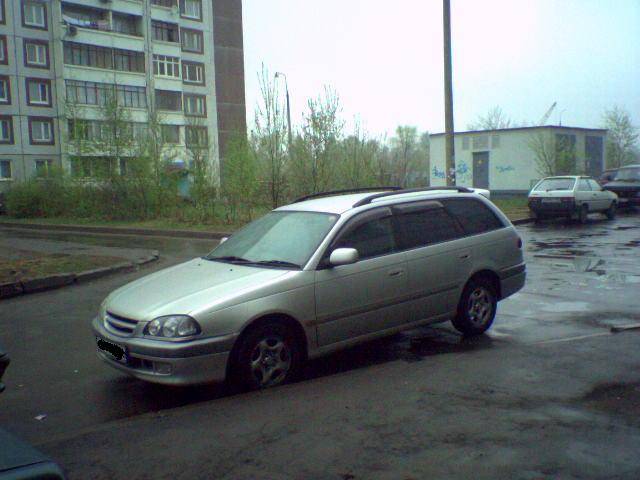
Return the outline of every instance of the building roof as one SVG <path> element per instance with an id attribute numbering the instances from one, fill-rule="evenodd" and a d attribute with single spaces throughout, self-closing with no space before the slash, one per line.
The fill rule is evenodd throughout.
<path id="1" fill-rule="evenodd" d="M 545 129 L 564 130 L 593 132 L 606 133 L 607 129 L 598 129 L 577 127 L 565 126 L 542 125 L 540 126 L 536 126 L 518 127 L 488 130 L 457 131 L 453 134 L 457 135 L 464 134 L 494 133 L 517 131 L 524 130 Z M 430 137 L 439 136 L 445 136 L 444 132 L 441 133 L 431 134 Z"/>

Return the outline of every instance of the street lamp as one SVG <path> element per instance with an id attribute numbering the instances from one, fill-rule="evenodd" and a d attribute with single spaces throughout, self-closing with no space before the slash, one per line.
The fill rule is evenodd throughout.
<path id="1" fill-rule="evenodd" d="M 280 72 L 275 72 L 275 78 L 284 77 L 285 82 L 286 96 L 287 119 L 288 127 L 288 140 L 289 148 L 291 148 L 292 142 L 291 118 L 290 113 L 290 101 L 289 94 L 287 77 L 284 73 Z"/>

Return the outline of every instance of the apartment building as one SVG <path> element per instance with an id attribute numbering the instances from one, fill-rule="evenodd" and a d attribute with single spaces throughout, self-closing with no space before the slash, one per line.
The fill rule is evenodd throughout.
<path id="1" fill-rule="evenodd" d="M 215 3 L 210 0 L 0 0 L 0 191 L 6 190 L 13 182 L 47 173 L 52 166 L 60 166 L 78 178 L 90 177 L 106 163 L 115 164 L 122 174 L 126 173 L 126 152 L 120 152 L 117 159 L 99 150 L 80 151 L 73 141 L 81 121 L 83 140 L 99 140 L 104 131 L 105 105 L 114 101 L 125 112 L 135 138 L 144 132 L 152 118 L 161 125 L 163 144 L 162 156 L 188 167 L 192 150 L 188 145 L 198 144 L 213 167 L 219 167 L 220 155 L 233 131 L 245 131 L 241 0 L 221 0 Z"/>

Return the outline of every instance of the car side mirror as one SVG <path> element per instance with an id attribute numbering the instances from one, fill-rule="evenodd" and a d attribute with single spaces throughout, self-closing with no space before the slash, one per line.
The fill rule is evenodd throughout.
<path id="1" fill-rule="evenodd" d="M 332 267 L 351 264 L 356 263 L 359 259 L 359 254 L 357 250 L 353 248 L 336 248 L 331 254 L 329 259 L 329 263 Z"/>
<path id="2" fill-rule="evenodd" d="M 222 237 L 219 242 L 219 244 L 221 244 L 227 241 L 229 237 Z"/>

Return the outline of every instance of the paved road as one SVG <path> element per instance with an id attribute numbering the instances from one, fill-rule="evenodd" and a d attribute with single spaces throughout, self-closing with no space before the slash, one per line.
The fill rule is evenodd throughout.
<path id="1" fill-rule="evenodd" d="M 526 245 L 529 277 L 525 290 L 502 303 L 490 334 L 474 340 L 464 340 L 446 325 L 420 329 L 371 343 L 310 363 L 302 382 L 265 392 L 235 395 L 218 386 L 178 389 L 158 387 L 125 377 L 101 364 L 94 353 L 89 324 L 101 300 L 114 288 L 151 271 L 207 252 L 212 242 L 177 239 L 90 236 L 28 232 L 19 234 L 29 238 L 53 238 L 89 244 L 159 249 L 163 255 L 159 263 L 138 272 L 103 279 L 86 284 L 0 302 L 0 340 L 11 353 L 13 362 L 6 376 L 7 390 L 0 398 L 0 424 L 52 454 L 73 478 L 422 478 L 574 478 L 640 478 L 640 332 L 611 333 L 609 327 L 640 322 L 638 299 L 640 278 L 640 217 L 635 215 L 609 222 L 595 217 L 585 226 L 558 223 L 520 228 Z"/>

